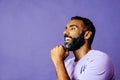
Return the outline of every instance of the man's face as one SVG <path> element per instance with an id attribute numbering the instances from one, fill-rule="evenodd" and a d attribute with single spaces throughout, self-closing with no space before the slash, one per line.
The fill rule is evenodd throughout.
<path id="1" fill-rule="evenodd" d="M 83 21 L 79 20 L 71 20 L 66 26 L 66 30 L 64 32 L 64 44 L 65 48 L 71 51 L 74 51 L 81 47 L 84 43 L 84 35 L 83 28 L 84 30 L 84 25 Z"/>

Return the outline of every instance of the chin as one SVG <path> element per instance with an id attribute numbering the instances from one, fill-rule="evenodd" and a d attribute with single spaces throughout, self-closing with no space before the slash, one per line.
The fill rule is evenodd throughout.
<path id="1" fill-rule="evenodd" d="M 65 44 L 64 47 L 70 51 L 74 51 L 75 49 L 71 46 L 73 45 L 68 44 Z"/>

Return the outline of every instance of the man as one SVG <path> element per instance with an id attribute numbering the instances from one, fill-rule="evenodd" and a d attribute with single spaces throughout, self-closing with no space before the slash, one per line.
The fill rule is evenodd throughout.
<path id="1" fill-rule="evenodd" d="M 97 50 L 93 50 L 91 47 L 94 38 L 95 32 L 95 28 L 93 24 L 89 19 L 77 16 L 73 17 L 72 17 L 70 21 L 66 26 L 66 28 L 64 32 L 64 46 L 60 45 L 55 47 L 51 50 L 51 57 L 53 62 L 55 66 L 56 71 L 58 80 L 114 80 L 114 70 L 113 65 L 108 55 L 103 52 Z M 67 60 L 64 64 L 64 61 L 69 54 L 69 51 L 73 51 L 74 57 L 74 58 Z"/>

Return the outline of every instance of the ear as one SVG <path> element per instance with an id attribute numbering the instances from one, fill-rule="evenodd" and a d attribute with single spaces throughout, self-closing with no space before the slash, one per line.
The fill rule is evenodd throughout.
<path id="1" fill-rule="evenodd" d="M 90 31 L 86 31 L 84 37 L 84 39 L 88 39 L 92 36 L 92 32 Z"/>

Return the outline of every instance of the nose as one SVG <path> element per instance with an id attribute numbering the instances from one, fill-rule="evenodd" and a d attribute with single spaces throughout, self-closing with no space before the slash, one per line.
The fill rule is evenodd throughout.
<path id="1" fill-rule="evenodd" d="M 62 33 L 65 35 L 69 35 L 69 31 L 67 29 Z"/>

